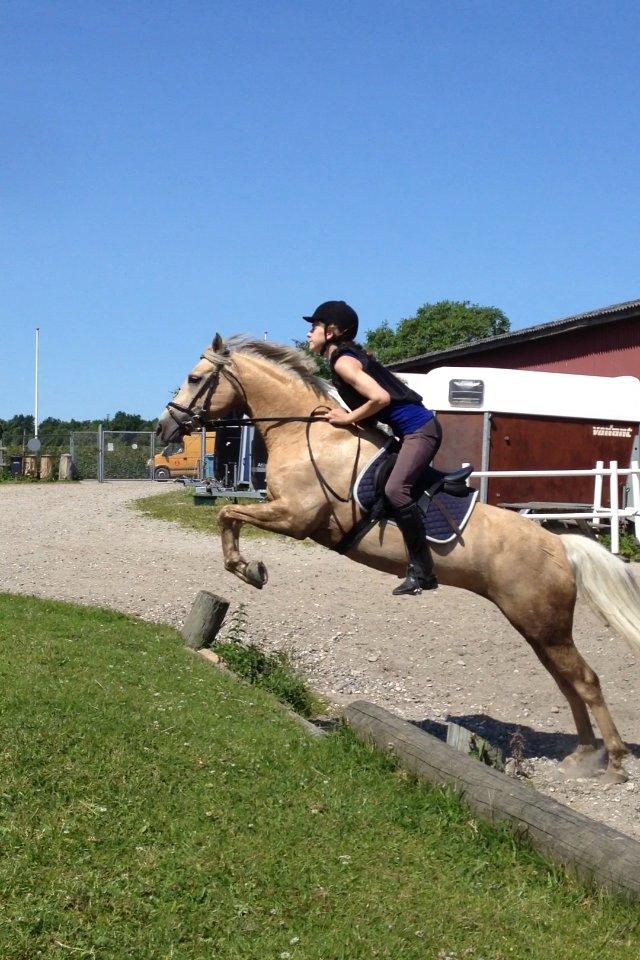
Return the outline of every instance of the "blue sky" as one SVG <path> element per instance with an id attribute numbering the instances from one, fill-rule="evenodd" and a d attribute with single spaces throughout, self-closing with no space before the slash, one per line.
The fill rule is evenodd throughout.
<path id="1" fill-rule="evenodd" d="M 41 417 L 104 417 L 120 409 L 156 416 L 214 332 L 244 332 L 286 342 L 307 332 L 299 318 L 326 298 L 345 298 L 358 309 L 364 328 L 411 315 L 421 303 L 449 297 L 500 306 L 517 328 L 640 296 L 639 6 L 638 2 L 491 2 L 257 1 L 45 2 L 5 0 L 0 11 L 1 143 L 0 418 L 32 410 L 33 328 L 42 329 Z"/>

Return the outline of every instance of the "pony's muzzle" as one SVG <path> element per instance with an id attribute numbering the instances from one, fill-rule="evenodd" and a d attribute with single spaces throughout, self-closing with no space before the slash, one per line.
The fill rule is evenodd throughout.
<path id="1" fill-rule="evenodd" d="M 177 441 L 189 431 L 186 419 L 182 417 L 178 417 L 165 411 L 159 419 L 155 434 L 156 438 L 163 443 L 169 443 Z"/>

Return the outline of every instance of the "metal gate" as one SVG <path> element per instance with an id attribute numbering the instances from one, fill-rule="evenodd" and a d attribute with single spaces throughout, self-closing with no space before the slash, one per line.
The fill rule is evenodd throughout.
<path id="1" fill-rule="evenodd" d="M 113 431 L 100 428 L 98 432 L 98 479 L 102 481 L 124 479 L 153 479 L 154 435 L 151 431 Z"/>

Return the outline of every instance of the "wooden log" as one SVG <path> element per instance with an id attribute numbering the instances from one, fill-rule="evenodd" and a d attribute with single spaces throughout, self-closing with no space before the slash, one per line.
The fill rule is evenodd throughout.
<path id="1" fill-rule="evenodd" d="M 219 656 L 216 653 L 209 649 L 203 647 L 196 651 L 201 657 L 219 668 L 221 663 Z"/>
<path id="2" fill-rule="evenodd" d="M 492 822 L 510 822 L 517 835 L 527 835 L 535 848 L 567 867 L 584 879 L 591 879 L 616 892 L 640 899 L 640 843 L 608 826 L 598 823 L 520 782 L 453 749 L 441 741 L 373 704 L 360 701 L 347 706 L 345 720 L 363 740 L 372 740 L 381 750 L 395 753 L 403 765 L 419 776 L 433 783 L 453 786 L 467 805 L 479 816 Z"/>
<path id="3" fill-rule="evenodd" d="M 197 595 L 181 632 L 186 646 L 195 650 L 211 646 L 221 627 L 229 607 L 230 602 L 207 591 L 200 591 Z"/>

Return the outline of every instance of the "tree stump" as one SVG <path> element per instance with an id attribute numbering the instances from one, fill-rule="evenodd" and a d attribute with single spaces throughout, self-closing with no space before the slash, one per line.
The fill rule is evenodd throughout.
<path id="1" fill-rule="evenodd" d="M 40 458 L 40 479 L 47 479 L 52 475 L 53 469 L 53 457 L 48 454 L 42 454 Z"/>
<path id="2" fill-rule="evenodd" d="M 70 454 L 62 454 L 60 458 L 59 467 L 59 480 L 72 480 L 74 475 L 74 467 L 72 458 Z"/>
<path id="3" fill-rule="evenodd" d="M 218 633 L 221 627 L 229 607 L 230 602 L 207 591 L 200 591 L 196 597 L 181 633 L 187 647 L 194 650 L 210 647 Z"/>

